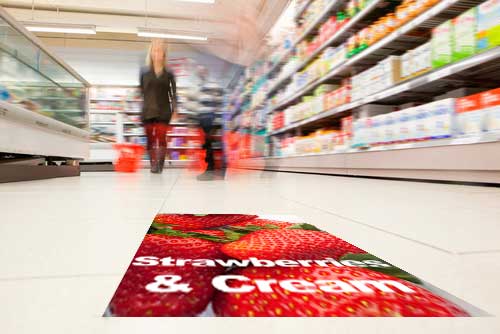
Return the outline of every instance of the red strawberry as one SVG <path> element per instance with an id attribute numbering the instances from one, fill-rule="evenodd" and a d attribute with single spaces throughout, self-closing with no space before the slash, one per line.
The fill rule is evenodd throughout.
<path id="1" fill-rule="evenodd" d="M 168 225 L 175 230 L 191 230 L 204 229 L 234 224 L 251 220 L 257 217 L 256 215 L 230 214 L 211 214 L 205 215 L 183 214 L 158 214 L 154 220 L 155 223 Z"/>
<path id="2" fill-rule="evenodd" d="M 337 259 L 348 253 L 367 253 L 345 241 L 326 232 L 295 229 L 291 230 L 285 229 L 280 230 L 264 230 L 253 232 L 243 237 L 236 241 L 223 245 L 221 249 L 227 255 L 239 259 L 247 259 L 251 257 L 273 260 L 284 259 L 295 260 L 302 259 L 306 260 L 323 259 L 329 257 Z"/>
<path id="3" fill-rule="evenodd" d="M 254 226 L 266 228 L 270 228 L 269 227 L 282 229 L 297 225 L 287 222 L 273 220 L 261 219 L 255 219 L 254 220 L 233 224 L 229 225 L 232 227 L 243 227 Z"/>
<path id="4" fill-rule="evenodd" d="M 116 316 L 193 316 L 198 314 L 206 308 L 212 298 L 214 290 L 211 284 L 211 279 L 224 271 L 222 267 L 195 267 L 189 264 L 182 266 L 138 266 L 130 265 L 115 294 L 110 304 L 111 313 Z M 148 234 L 144 239 L 135 257 L 148 256 L 154 256 L 158 258 L 187 259 L 219 259 L 225 257 L 220 251 L 220 244 L 195 238 L 187 238 Z M 183 279 L 177 284 L 189 284 L 190 292 L 157 293 L 148 291 L 145 287 L 150 283 L 155 282 L 155 277 L 161 275 L 177 275 Z"/>
<path id="5" fill-rule="evenodd" d="M 404 292 L 396 288 L 392 288 L 392 292 L 383 292 L 373 286 L 372 293 L 363 292 L 354 288 L 356 292 L 328 292 L 317 289 L 314 293 L 292 292 L 275 283 L 271 285 L 274 292 L 268 293 L 262 293 L 257 289 L 247 293 L 231 293 L 217 292 L 213 304 L 214 312 L 219 316 L 231 316 L 235 317 L 246 316 L 268 317 L 273 316 L 295 317 L 310 316 L 314 317 L 329 316 L 338 316 L 343 317 L 358 316 L 362 317 L 369 316 L 387 317 L 392 316 L 419 317 L 457 317 L 468 316 L 467 312 L 455 305 L 421 287 L 406 281 L 362 268 L 346 267 L 318 267 L 276 268 L 247 268 L 235 270 L 231 274 L 244 276 L 252 280 L 243 282 L 233 281 L 228 285 L 232 287 L 238 287 L 243 284 L 256 286 L 255 279 L 265 280 L 271 278 L 281 282 L 285 280 L 299 280 L 307 282 L 324 281 L 341 281 L 347 284 L 352 280 L 357 281 L 369 280 L 374 281 L 383 281 L 388 280 L 397 282 L 411 289 L 413 293 Z"/>
<path id="6" fill-rule="evenodd" d="M 169 257 L 181 259 L 220 259 L 223 255 L 220 250 L 221 244 L 196 238 L 184 237 L 179 237 L 156 234 L 147 234 L 137 252 L 135 257 L 144 256 L 155 256 L 160 258 Z"/>

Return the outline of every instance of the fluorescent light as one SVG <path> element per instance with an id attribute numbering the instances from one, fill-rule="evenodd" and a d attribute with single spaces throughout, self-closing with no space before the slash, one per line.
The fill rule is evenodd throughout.
<path id="1" fill-rule="evenodd" d="M 186 35 L 180 34 L 175 34 L 167 32 L 154 30 L 139 29 L 137 36 L 142 37 L 160 38 L 169 39 L 175 39 L 188 40 L 203 41 L 207 41 L 209 37 L 199 36 Z"/>
<path id="2" fill-rule="evenodd" d="M 61 33 L 84 34 L 96 34 L 96 27 L 91 25 L 84 25 L 62 24 L 42 23 L 32 22 L 23 22 L 27 30 L 34 32 L 48 32 Z"/>

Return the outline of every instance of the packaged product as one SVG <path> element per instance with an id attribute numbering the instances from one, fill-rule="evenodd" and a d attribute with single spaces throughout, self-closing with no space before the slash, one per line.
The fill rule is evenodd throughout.
<path id="1" fill-rule="evenodd" d="M 500 45 L 500 0 L 488 0 L 477 7 L 477 47 L 478 51 L 483 51 Z"/>
<path id="2" fill-rule="evenodd" d="M 384 138 L 384 134 L 383 131 L 385 115 L 378 115 L 371 118 L 371 123 L 369 139 L 368 140 L 368 144 L 373 145 L 378 145 L 383 142 Z"/>
<path id="3" fill-rule="evenodd" d="M 456 110 L 457 116 L 458 130 L 461 135 L 477 135 L 483 132 L 484 125 L 483 127 L 485 117 L 484 112 L 481 108 L 481 100 L 480 98 L 481 94 L 477 94 L 466 97 L 460 98 L 456 100 Z"/>
<path id="4" fill-rule="evenodd" d="M 401 139 L 404 141 L 408 141 L 417 140 L 419 139 L 419 127 L 422 123 L 420 118 L 418 118 L 420 110 L 420 107 L 411 107 L 413 108 L 409 108 L 401 110 L 399 115 L 401 116 L 404 112 L 407 116 L 407 118 L 406 125 L 408 129 L 408 133 L 407 133 L 405 138 Z"/>
<path id="5" fill-rule="evenodd" d="M 357 44 L 356 53 L 359 53 L 366 49 L 370 45 L 369 42 L 369 28 L 363 28 L 357 35 Z"/>
<path id="6" fill-rule="evenodd" d="M 362 118 L 353 121 L 353 136 L 351 144 L 351 146 L 355 148 L 358 147 L 362 147 L 366 146 L 366 142 L 364 138 L 365 136 L 364 131 L 365 133 L 365 120 Z"/>
<path id="7" fill-rule="evenodd" d="M 348 38 L 346 45 L 346 57 L 349 58 L 353 57 L 356 53 L 357 47 L 357 35 L 352 35 L 352 36 Z"/>
<path id="8" fill-rule="evenodd" d="M 379 63 L 382 69 L 383 74 L 382 75 L 381 86 L 378 91 L 385 89 L 394 85 L 401 81 L 401 57 L 397 56 L 390 56 Z"/>
<path id="9" fill-rule="evenodd" d="M 396 141 L 396 122 L 397 112 L 391 112 L 393 113 L 386 114 L 384 119 L 384 123 L 385 123 L 383 127 L 384 133 L 383 143 L 388 144 L 392 143 Z"/>
<path id="10" fill-rule="evenodd" d="M 413 56 L 413 50 L 410 50 L 401 56 L 401 75 L 402 79 L 406 79 L 411 77 L 414 72 L 414 66 L 413 66 L 415 58 Z"/>
<path id="11" fill-rule="evenodd" d="M 397 121 L 396 119 L 398 132 L 396 134 L 396 141 L 401 142 L 406 142 L 410 140 L 410 127 L 411 123 L 410 122 L 411 118 L 413 115 L 411 114 L 411 110 L 405 109 L 407 110 L 402 110 L 397 113 Z"/>
<path id="12" fill-rule="evenodd" d="M 480 99 L 481 107 L 485 115 L 485 131 L 500 131 L 500 88 L 492 90 L 480 94 Z"/>
<path id="13" fill-rule="evenodd" d="M 429 124 L 430 138 L 433 139 L 449 138 L 454 134 L 455 122 L 455 108 L 456 102 L 454 98 L 447 99 L 430 103 L 425 106 L 428 108 L 430 116 L 429 119 Z"/>
<path id="14" fill-rule="evenodd" d="M 431 44 L 432 43 L 428 42 L 418 48 L 419 52 L 418 55 L 417 64 L 420 64 L 416 67 L 418 68 L 418 73 L 423 73 L 431 70 L 432 68 L 432 51 Z"/>
<path id="15" fill-rule="evenodd" d="M 457 61 L 475 54 L 476 48 L 477 20 L 477 8 L 472 8 L 454 19 L 453 20 L 453 56 L 452 54 L 453 61 Z"/>
<path id="16" fill-rule="evenodd" d="M 451 20 L 444 23 L 433 29 L 431 42 L 432 52 L 432 64 L 433 68 L 438 68 L 443 66 L 452 62 L 453 38 L 453 25 Z"/>
<path id="17" fill-rule="evenodd" d="M 352 116 L 348 116 L 341 119 L 341 127 L 342 131 L 347 137 L 351 138 L 353 129 L 352 130 L 353 122 L 353 118 Z"/>

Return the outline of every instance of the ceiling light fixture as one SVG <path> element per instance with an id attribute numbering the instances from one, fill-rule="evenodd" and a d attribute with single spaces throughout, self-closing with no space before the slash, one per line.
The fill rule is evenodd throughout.
<path id="1" fill-rule="evenodd" d="M 194 41 L 207 41 L 209 37 L 179 34 L 166 31 L 150 29 L 139 28 L 138 31 L 137 35 L 140 37 L 161 38 L 168 39 L 193 40 Z"/>
<path id="2" fill-rule="evenodd" d="M 84 34 L 96 34 L 96 26 L 90 25 L 65 24 L 42 23 L 36 22 L 23 22 L 27 30 L 34 32 L 46 32 L 61 33 Z"/>

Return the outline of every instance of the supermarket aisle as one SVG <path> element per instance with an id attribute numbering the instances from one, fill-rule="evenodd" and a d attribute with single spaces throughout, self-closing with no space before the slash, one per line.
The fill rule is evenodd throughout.
<path id="1" fill-rule="evenodd" d="M 277 173 L 231 172 L 227 181 L 199 182 L 184 171 L 171 170 L 161 176 L 144 173 L 133 175 L 106 173 L 87 173 L 83 177 L 0 185 L 2 220 L 0 226 L 1 259 L 0 284 L 2 333 L 17 333 L 50 332 L 55 333 L 128 333 L 176 330 L 189 333 L 212 332 L 232 332 L 241 322 L 282 332 L 302 332 L 306 329 L 328 334 L 334 326 L 343 333 L 357 333 L 362 330 L 377 333 L 400 333 L 403 325 L 406 333 L 469 333 L 478 329 L 483 333 L 498 333 L 500 326 L 497 318 L 465 319 L 406 319 L 402 320 L 376 319 L 343 320 L 317 319 L 265 319 L 251 320 L 229 319 L 102 319 L 102 314 L 152 219 L 158 211 L 192 213 L 251 213 L 296 215 L 313 224 L 379 256 L 493 315 L 500 313 L 497 289 L 497 278 L 500 273 L 500 251 L 497 240 L 500 230 L 498 224 L 500 189 Z M 241 326 L 237 331 L 245 333 L 255 332 L 255 326 Z"/>

